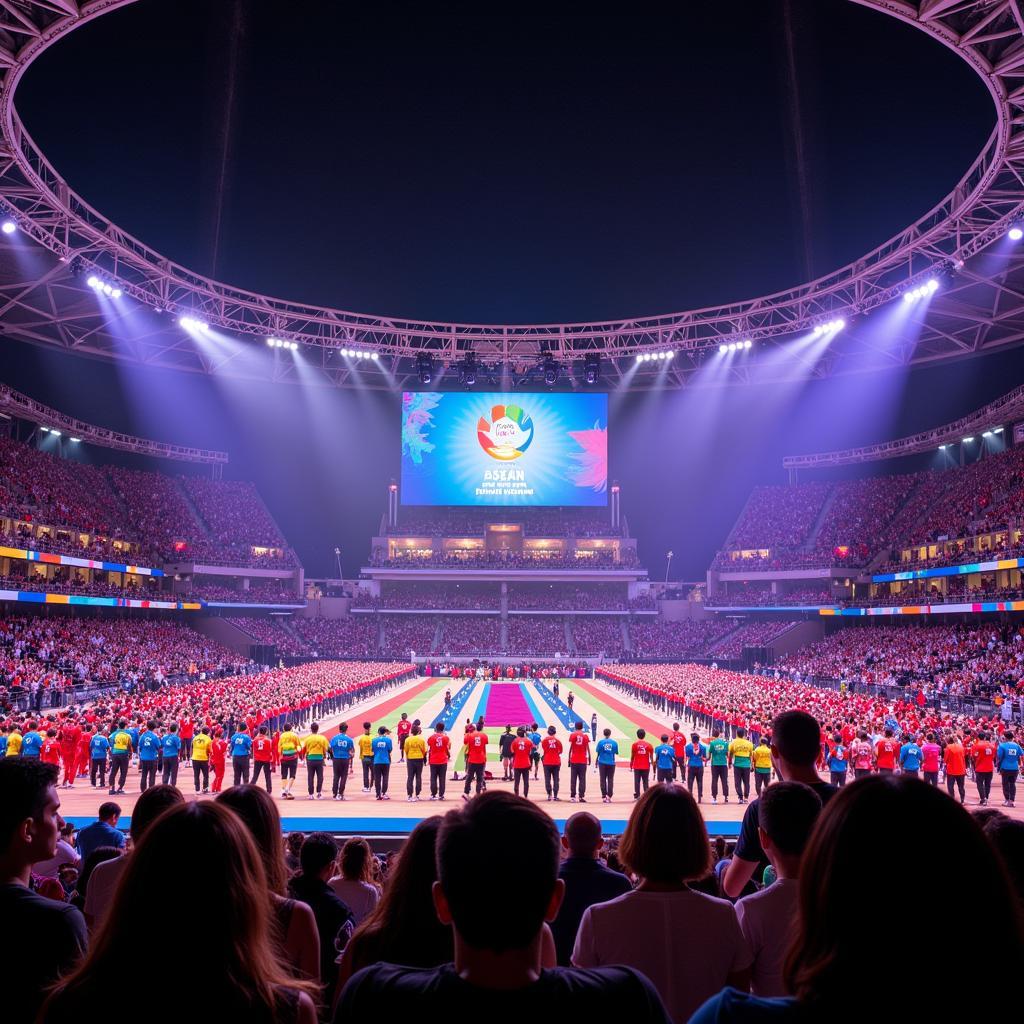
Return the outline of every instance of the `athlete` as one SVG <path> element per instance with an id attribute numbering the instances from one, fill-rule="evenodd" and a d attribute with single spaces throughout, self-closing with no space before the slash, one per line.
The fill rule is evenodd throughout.
<path id="1" fill-rule="evenodd" d="M 848 751 L 842 740 L 842 734 L 838 732 L 833 735 L 827 760 L 831 784 L 838 788 L 844 786 L 847 780 L 848 768 Z"/>
<path id="2" fill-rule="evenodd" d="M 680 781 L 686 782 L 686 767 L 687 761 L 686 754 L 687 738 L 677 721 L 672 727 L 669 741 L 673 748 L 675 759 L 675 769 L 678 773 Z"/>
<path id="3" fill-rule="evenodd" d="M 941 748 L 935 741 L 935 734 L 929 731 L 926 735 L 925 742 L 921 744 L 922 758 L 922 769 L 924 781 L 930 785 L 938 787 L 941 756 Z"/>
<path id="4" fill-rule="evenodd" d="M 612 799 L 615 768 L 615 764 L 619 751 L 617 741 L 611 738 L 611 731 L 608 727 L 603 732 L 603 738 L 597 742 L 595 747 L 600 789 L 603 803 L 610 803 Z"/>
<path id="5" fill-rule="evenodd" d="M 221 792 L 226 772 L 226 763 L 228 747 L 228 743 L 224 738 L 223 729 L 217 728 L 212 743 L 211 742 L 209 759 L 214 778 L 211 788 L 211 792 Z"/>
<path id="6" fill-rule="evenodd" d="M 923 757 L 921 747 L 916 743 L 911 735 L 904 733 L 903 742 L 900 748 L 899 763 L 904 774 L 917 777 L 921 767 Z"/>
<path id="7" fill-rule="evenodd" d="M 754 771 L 755 795 L 759 796 L 763 789 L 771 782 L 772 763 L 770 747 L 766 737 L 762 736 L 759 743 L 754 749 L 751 756 Z"/>
<path id="8" fill-rule="evenodd" d="M 90 772 L 89 770 L 90 784 L 92 788 L 104 788 L 106 784 L 107 755 L 110 748 L 110 743 L 106 735 L 98 731 L 97 725 L 93 724 L 89 740 Z M 97 774 L 100 778 L 97 784 Z"/>
<path id="9" fill-rule="evenodd" d="M 110 736 L 111 759 L 109 775 L 109 792 L 112 796 L 117 793 L 123 793 L 131 752 L 131 737 L 126 728 L 126 720 L 120 719 L 116 729 Z"/>
<path id="10" fill-rule="evenodd" d="M 253 741 L 253 755 L 254 773 L 251 781 L 253 785 L 258 785 L 261 774 L 265 776 L 266 791 L 272 794 L 272 786 L 271 771 L 273 763 L 274 749 L 274 744 L 266 725 L 260 725 Z"/>
<path id="11" fill-rule="evenodd" d="M 389 730 L 384 726 L 379 726 L 378 735 L 372 740 L 373 750 L 373 777 L 375 794 L 378 801 L 391 800 L 387 793 L 393 744 L 389 734 Z"/>
<path id="12" fill-rule="evenodd" d="M 363 792 L 367 794 L 371 792 L 373 769 L 373 738 L 371 734 L 371 722 L 363 722 L 363 732 L 357 739 L 358 751 L 362 768 L 363 786 Z"/>
<path id="13" fill-rule="evenodd" d="M 441 721 L 437 721 L 434 732 L 427 740 L 430 777 L 430 800 L 445 800 L 447 769 L 451 753 L 451 744 L 450 739 L 445 733 L 445 724 Z"/>
<path id="14" fill-rule="evenodd" d="M 861 729 L 857 734 L 855 739 L 849 746 L 849 756 L 856 780 L 871 774 L 873 757 L 872 745 L 865 730 Z"/>
<path id="15" fill-rule="evenodd" d="M 661 741 L 654 751 L 656 766 L 656 782 L 669 784 L 674 781 L 676 766 L 675 750 L 669 739 L 668 734 L 663 734 L 660 739 Z"/>
<path id="16" fill-rule="evenodd" d="M 521 781 L 523 788 L 523 798 L 528 797 L 531 761 L 534 746 L 531 740 L 527 737 L 525 727 L 518 727 L 511 746 L 511 764 L 514 782 L 514 792 L 518 796 Z"/>
<path id="17" fill-rule="evenodd" d="M 400 756 L 400 763 L 406 761 L 406 756 L 404 752 L 404 747 L 406 739 L 411 734 L 412 723 L 408 720 L 407 713 L 402 712 L 396 728 L 396 735 Z"/>
<path id="18" fill-rule="evenodd" d="M 248 734 L 248 726 L 244 723 L 240 723 L 237 731 L 231 738 L 229 742 L 230 754 L 232 761 L 234 785 L 248 784 L 250 776 L 250 766 L 253 743 L 252 737 Z"/>
<path id="19" fill-rule="evenodd" d="M 282 798 L 287 800 L 294 799 L 292 792 L 296 779 L 301 741 L 290 722 L 285 722 L 283 730 L 279 737 L 277 746 L 281 769 Z"/>
<path id="20" fill-rule="evenodd" d="M 982 807 L 988 804 L 997 748 L 986 731 L 979 731 L 978 740 L 972 745 L 970 753 L 974 768 L 975 780 L 979 796 L 979 803 Z"/>
<path id="21" fill-rule="evenodd" d="M 942 758 L 945 771 L 945 779 L 947 791 L 950 797 L 954 797 L 954 787 L 958 790 L 961 804 L 965 803 L 966 754 L 964 746 L 960 742 L 958 737 L 955 733 L 950 735 L 942 754 Z"/>
<path id="22" fill-rule="evenodd" d="M 191 761 L 193 772 L 195 793 L 209 793 L 210 778 L 210 750 L 212 743 L 209 727 L 203 726 L 199 731 L 193 735 L 191 750 Z"/>
<path id="23" fill-rule="evenodd" d="M 538 730 L 538 724 L 535 722 L 531 724 L 530 731 L 526 734 L 534 745 L 534 749 L 531 754 L 531 760 L 533 768 L 533 776 L 534 780 L 538 779 L 541 762 L 541 753 L 540 749 L 542 737 Z"/>
<path id="24" fill-rule="evenodd" d="M 319 724 L 315 721 L 310 724 L 310 734 L 301 742 L 300 755 L 305 760 L 307 769 L 307 785 L 308 799 L 322 799 L 322 793 L 325 762 L 330 750 L 329 742 L 319 732 Z"/>
<path id="25" fill-rule="evenodd" d="M 879 774 L 886 775 L 891 774 L 895 771 L 896 761 L 899 755 L 899 746 L 894 737 L 894 731 L 888 727 L 884 729 L 883 737 L 875 743 L 875 764 Z"/>
<path id="26" fill-rule="evenodd" d="M 404 742 L 405 759 L 407 767 L 407 797 L 410 802 L 419 801 L 422 788 L 423 767 L 426 761 L 427 747 L 419 723 L 414 723 Z"/>
<path id="27" fill-rule="evenodd" d="M 161 780 L 164 785 L 176 786 L 181 745 L 181 738 L 178 734 L 178 722 L 171 721 L 167 732 L 161 739 L 162 773 Z"/>
<path id="28" fill-rule="evenodd" d="M 739 803 L 744 804 L 748 802 L 750 787 L 751 759 L 753 744 L 746 737 L 744 727 L 736 727 L 735 732 L 735 737 L 728 746 L 729 764 L 733 767 L 734 775 L 734 782 Z"/>
<path id="29" fill-rule="evenodd" d="M 1024 754 L 1020 745 L 1015 741 L 1013 732 L 1008 729 L 1003 733 L 1003 741 L 998 745 L 996 755 L 996 766 L 1000 772 L 1002 788 L 1004 798 L 1003 806 L 1011 808 L 1015 807 L 1016 782 L 1020 769 L 1020 762 Z"/>
<path id="30" fill-rule="evenodd" d="M 475 793 L 479 794 L 484 786 L 484 774 L 487 757 L 486 747 L 488 740 L 486 733 L 482 730 L 470 725 L 466 737 L 467 755 L 463 799 L 468 800 L 472 782 L 475 780 Z"/>
<path id="31" fill-rule="evenodd" d="M 62 788 L 73 788 L 79 765 L 79 747 L 83 729 L 70 717 L 61 727 L 59 739 L 60 739 L 61 757 L 64 768 L 64 776 Z"/>
<path id="32" fill-rule="evenodd" d="M 355 751 L 355 743 L 348 735 L 348 722 L 342 722 L 339 727 L 339 732 L 330 739 L 330 750 L 333 771 L 332 780 L 332 799 L 336 801 L 345 801 L 345 791 Z"/>
<path id="33" fill-rule="evenodd" d="M 704 767 L 708 759 L 708 747 L 701 742 L 699 733 L 693 732 L 690 737 L 690 742 L 684 746 L 684 754 L 687 768 L 686 783 L 688 790 L 692 793 L 695 782 L 697 786 L 697 803 L 702 803 Z"/>
<path id="34" fill-rule="evenodd" d="M 721 785 L 725 804 L 729 802 L 728 766 L 729 762 L 729 742 L 722 738 L 721 728 L 715 727 L 712 731 L 712 738 L 709 744 L 709 752 L 711 771 L 711 787 L 713 804 L 717 804 L 719 785 Z"/>
<path id="35" fill-rule="evenodd" d="M 512 768 L 512 746 L 516 737 L 513 733 L 511 724 L 507 724 L 505 728 L 505 732 L 499 736 L 499 756 L 501 760 L 503 769 L 503 781 L 510 781 L 513 779 Z"/>
<path id="36" fill-rule="evenodd" d="M 541 741 L 543 771 L 544 769 L 544 783 L 548 801 L 558 801 L 559 779 L 563 745 L 556 735 L 556 729 L 553 725 L 548 727 L 547 734 Z"/>
<path id="37" fill-rule="evenodd" d="M 570 795 L 570 802 L 577 802 L 577 787 L 579 794 L 579 802 L 585 802 L 586 780 L 586 768 L 591 764 L 590 743 L 590 737 L 584 730 L 584 725 L 582 721 L 577 721 L 569 739 Z"/>
<path id="38" fill-rule="evenodd" d="M 636 731 L 637 739 L 632 745 L 631 750 L 630 767 L 634 775 L 634 799 L 639 800 L 641 787 L 645 793 L 649 789 L 651 761 L 654 755 L 654 747 L 646 738 L 646 731 L 641 728 Z"/>

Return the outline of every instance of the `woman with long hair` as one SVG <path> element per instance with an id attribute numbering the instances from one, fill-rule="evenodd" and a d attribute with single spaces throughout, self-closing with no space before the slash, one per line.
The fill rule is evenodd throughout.
<path id="1" fill-rule="evenodd" d="M 598 967 L 613 964 L 633 967 L 645 974 L 657 989 L 673 1022 L 681 1024 L 711 995 L 727 984 L 747 986 L 753 959 L 741 931 L 735 910 L 729 902 L 697 891 L 688 884 L 705 879 L 710 868 L 711 850 L 703 817 L 695 799 L 684 786 L 672 783 L 650 788 L 635 805 L 619 845 L 619 857 L 625 870 L 639 879 L 638 887 L 612 900 L 589 907 L 582 916 L 571 958 L 575 967 Z"/>
<path id="2" fill-rule="evenodd" d="M 330 880 L 329 884 L 337 896 L 351 908 L 357 925 L 363 922 L 376 907 L 380 898 L 380 890 L 373 883 L 373 867 L 375 859 L 368 843 L 362 837 L 351 837 L 343 845 L 339 859 L 339 874 Z"/>
<path id="3" fill-rule="evenodd" d="M 267 878 L 271 908 L 276 930 L 275 936 L 282 957 L 299 976 L 320 981 L 320 948 L 316 922 L 312 909 L 306 904 L 286 896 L 287 873 L 283 854 L 281 822 L 279 812 L 270 795 L 257 785 L 240 785 L 218 794 L 217 801 L 231 808 L 248 828 L 262 859 Z"/>
<path id="4" fill-rule="evenodd" d="M 183 989 L 201 994 L 205 1005 L 216 1009 L 217 1015 L 259 1024 L 316 1024 L 316 1009 L 310 994 L 316 986 L 295 979 L 278 965 L 265 868 L 246 827 L 232 809 L 211 800 L 185 804 L 168 810 L 151 825 L 128 861 L 111 906 L 89 952 L 77 968 L 53 989 L 38 1018 L 45 1024 L 72 1024 L 81 1020 L 83 1008 L 104 1006 L 129 978 L 132 990 L 159 1000 Z M 186 952 L 187 969 L 164 954 L 158 929 L 162 914 L 179 923 L 183 913 L 191 913 L 190 927 L 194 940 Z M 149 1013 L 153 1019 L 179 1017 L 181 1008 L 175 1000 Z M 143 914 L 150 925 L 140 933 Z M 171 927 L 175 935 L 181 930 L 177 922 Z"/>
<path id="5" fill-rule="evenodd" d="M 692 1018 L 692 1024 L 818 1021 L 856 1015 L 861 993 L 869 992 L 873 1006 L 912 1006 L 915 1020 L 947 1020 L 955 1007 L 975 1005 L 978 997 L 978 974 L 968 969 L 946 969 L 943 959 L 943 935 L 959 949 L 966 934 L 983 954 L 984 977 L 1018 979 L 1024 970 L 1024 945 L 1019 908 L 1001 858 L 970 813 L 940 790 L 908 776 L 865 776 L 846 787 L 826 805 L 802 857 L 796 930 L 783 975 L 791 997 L 764 1000 L 729 988 L 708 1000 Z M 967 914 L 968 928 L 930 932 L 920 916 L 936 905 Z"/>

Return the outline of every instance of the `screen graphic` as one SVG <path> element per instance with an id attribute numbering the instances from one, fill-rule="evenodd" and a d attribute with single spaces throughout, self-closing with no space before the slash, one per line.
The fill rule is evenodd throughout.
<path id="1" fill-rule="evenodd" d="M 401 501 L 408 505 L 513 506 L 605 506 L 607 502 L 607 394 L 534 394 L 405 392 L 402 404 L 402 442 Z"/>

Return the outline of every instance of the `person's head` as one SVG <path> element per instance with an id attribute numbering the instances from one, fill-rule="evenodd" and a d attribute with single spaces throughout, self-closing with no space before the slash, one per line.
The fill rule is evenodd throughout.
<path id="1" fill-rule="evenodd" d="M 884 737 L 888 739 L 893 739 L 894 733 L 892 729 L 888 727 L 884 729 Z"/>
<path id="2" fill-rule="evenodd" d="M 841 733 L 837 732 L 832 736 L 833 742 L 837 745 L 842 745 L 842 738 Z"/>
<path id="3" fill-rule="evenodd" d="M 322 878 L 326 881 L 333 872 L 338 854 L 338 844 L 331 835 L 325 832 L 314 832 L 307 836 L 303 842 L 299 853 L 300 867 L 303 875 Z"/>
<path id="4" fill-rule="evenodd" d="M 405 841 L 395 860 L 390 863 L 386 886 L 377 906 L 358 928 L 352 937 L 353 967 L 357 969 L 382 960 L 413 966 L 429 967 L 449 962 L 453 959 L 452 929 L 439 921 L 434 907 L 433 888 L 437 878 L 436 846 L 442 818 L 435 816 L 420 822 Z M 369 865 L 370 872 L 379 862 L 371 855 Z"/>
<path id="5" fill-rule="evenodd" d="M 56 766 L 42 763 L 32 757 L 27 759 L 10 757 L 0 760 L 0 861 L 9 866 L 12 873 L 21 873 L 29 865 L 54 857 L 60 829 L 65 825 L 59 813 L 60 801 L 56 788 L 58 773 Z"/>
<path id="6" fill-rule="evenodd" d="M 295 857 L 298 857 L 305 838 L 304 833 L 295 831 L 288 834 L 286 840 L 286 844 L 288 852 Z"/>
<path id="7" fill-rule="evenodd" d="M 280 894 L 284 894 L 286 883 L 286 872 L 281 849 L 281 822 L 278 810 L 271 796 L 263 788 L 248 784 L 232 787 L 218 794 L 217 801 L 232 809 L 245 825 L 253 839 L 260 855 L 271 891 Z"/>
<path id="8" fill-rule="evenodd" d="M 779 775 L 784 779 L 791 778 L 795 770 L 797 774 L 812 770 L 820 751 L 821 734 L 819 723 L 809 713 L 799 710 L 789 710 L 776 716 L 772 724 L 772 757 Z"/>
<path id="9" fill-rule="evenodd" d="M 319 729 L 319 722 L 312 722 L 310 726 L 311 733 L 318 733 Z"/>
<path id="10" fill-rule="evenodd" d="M 905 995 L 903 972 L 880 976 L 876 961 L 878 917 L 866 910 L 876 905 L 881 893 L 899 894 L 902 906 L 925 906 L 940 893 L 945 906 L 985 908 L 986 966 L 998 977 L 1014 977 L 1024 964 L 1020 919 L 1003 864 L 973 817 L 943 792 L 909 776 L 879 776 L 866 777 L 844 788 L 825 806 L 803 855 L 796 931 L 784 972 L 789 991 L 810 1007 L 835 1007 L 872 976 L 876 998 L 888 1001 Z M 976 996 L 976 982 L 968 972 L 948 971 L 915 991 L 916 1014 L 946 1016 L 949 1006 L 964 1005 Z M 941 855 L 919 856 L 921 850 L 941 851 Z"/>
<path id="11" fill-rule="evenodd" d="M 627 869 L 646 881 L 674 884 L 697 880 L 705 876 L 710 868 L 710 850 L 705 822 L 696 802 L 684 786 L 653 786 L 640 799 L 634 807 L 619 846 L 619 858 Z"/>
<path id="12" fill-rule="evenodd" d="M 116 825 L 121 813 L 121 808 L 117 803 L 110 801 L 102 803 L 98 810 L 98 821 L 114 826 Z"/>
<path id="13" fill-rule="evenodd" d="M 576 731 L 582 731 L 584 727 L 583 721 L 577 721 L 574 727 Z"/>
<path id="14" fill-rule="evenodd" d="M 341 851 L 339 862 L 340 873 L 346 880 L 369 882 L 372 876 L 372 852 L 366 840 L 360 837 L 350 837 L 344 844 Z"/>
<path id="15" fill-rule="evenodd" d="M 278 965 L 267 882 L 259 854 L 243 823 L 233 811 L 217 801 L 186 802 L 165 812 L 149 827 L 135 852 L 128 858 L 113 902 L 83 961 L 59 984 L 48 1005 L 60 1019 L 116 989 L 126 975 L 146 991 L 166 991 L 175 978 L 175 969 L 153 954 L 148 944 L 139 942 L 136 914 L 143 908 L 199 906 L 216 926 L 204 930 L 203 945 L 205 955 L 190 967 L 190 983 L 198 984 L 214 1004 L 277 1009 L 282 988 L 308 988 Z"/>
<path id="16" fill-rule="evenodd" d="M 547 727 L 547 734 L 550 736 L 554 736 L 556 733 L 556 727 L 552 725 Z"/>
<path id="17" fill-rule="evenodd" d="M 736 727 L 735 733 L 737 738 L 744 738 L 745 734 L 745 729 L 742 727 Z"/>
<path id="18" fill-rule="evenodd" d="M 569 857 L 584 858 L 596 858 L 603 844 L 601 823 L 596 817 L 588 812 L 576 812 L 566 822 L 561 842 Z"/>
<path id="19" fill-rule="evenodd" d="M 505 727 L 505 731 L 508 735 L 512 733 L 512 728 L 511 724 L 507 724 Z"/>
<path id="20" fill-rule="evenodd" d="M 127 729 L 127 720 L 123 718 L 118 720 L 117 727 L 119 729 Z"/>
<path id="21" fill-rule="evenodd" d="M 178 727 L 177 722 L 172 721 L 169 725 L 169 733 L 175 733 L 178 731 Z"/>
<path id="22" fill-rule="evenodd" d="M 642 728 L 638 728 L 636 731 L 636 735 L 639 740 L 645 739 L 646 735 L 646 731 Z"/>
<path id="23" fill-rule="evenodd" d="M 339 727 L 339 732 L 342 734 L 347 734 L 348 728 L 348 722 L 342 722 Z"/>
<path id="24" fill-rule="evenodd" d="M 817 793 L 807 785 L 797 782 L 781 782 L 765 788 L 758 801 L 759 835 L 762 846 L 772 863 L 783 877 L 793 877 L 797 872 L 802 854 L 821 810 L 821 800 Z"/>
<path id="25" fill-rule="evenodd" d="M 602 733 L 604 738 L 611 738 L 611 728 L 605 728 Z"/>
<path id="26" fill-rule="evenodd" d="M 712 731 L 712 738 L 719 738 L 721 734 L 721 729 L 716 727 Z"/>
<path id="27" fill-rule="evenodd" d="M 362 726 L 366 734 L 369 734 L 371 730 L 371 722 L 363 722 Z"/>
<path id="28" fill-rule="evenodd" d="M 159 816 L 167 810 L 184 802 L 184 798 L 179 789 L 170 785 L 158 784 L 150 787 L 140 795 L 131 814 L 130 834 L 133 844 L 137 846 L 145 832 Z"/>
<path id="29" fill-rule="evenodd" d="M 516 733 L 517 737 L 525 737 L 526 733 L 526 728 L 521 726 L 516 729 Z"/>
<path id="30" fill-rule="evenodd" d="M 404 721 L 407 719 L 407 713 L 402 711 L 401 716 L 401 720 Z"/>
<path id="31" fill-rule="evenodd" d="M 439 734 L 444 732 L 445 728 L 444 722 L 438 721 L 435 727 L 435 732 Z"/>
<path id="32" fill-rule="evenodd" d="M 444 817 L 437 842 L 438 883 L 434 887 L 434 901 L 440 922 L 453 925 L 458 938 L 472 949 L 499 953 L 526 948 L 538 938 L 542 924 L 555 918 L 564 896 L 564 885 L 558 877 L 560 839 L 552 818 L 540 808 L 527 800 L 502 791 L 488 791 Z M 497 902 L 517 908 L 514 916 L 480 914 L 480 908 Z M 516 836 L 514 844 L 508 841 L 509 836 Z"/>
<path id="33" fill-rule="evenodd" d="M 378 736 L 385 736 L 389 731 L 386 726 L 380 726 L 378 729 Z"/>
<path id="34" fill-rule="evenodd" d="M 267 726 L 260 726 L 257 733 L 261 736 L 265 736 L 268 734 L 268 730 Z"/>
<path id="35" fill-rule="evenodd" d="M 1004 733 L 1004 738 L 1006 742 L 1012 742 L 1014 738 L 1014 734 L 1011 730 L 1007 729 Z"/>
<path id="36" fill-rule="evenodd" d="M 538 723 L 534 722 L 530 725 L 531 731 L 536 732 L 538 728 Z"/>

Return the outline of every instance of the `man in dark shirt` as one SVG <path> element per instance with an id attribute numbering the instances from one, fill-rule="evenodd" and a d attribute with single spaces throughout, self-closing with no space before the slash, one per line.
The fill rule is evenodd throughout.
<path id="1" fill-rule="evenodd" d="M 559 870 L 559 876 L 565 884 L 565 896 L 558 914 L 551 926 L 555 941 L 559 965 L 568 967 L 580 921 L 585 910 L 595 904 L 609 901 L 629 891 L 632 887 L 625 875 L 604 866 L 598 856 L 603 844 L 600 820 L 588 812 L 577 812 L 567 820 L 561 843 L 567 855 Z"/>
<path id="2" fill-rule="evenodd" d="M 805 711 L 791 710 L 780 714 L 773 720 L 771 750 L 773 764 L 779 779 L 804 783 L 816 792 L 824 805 L 839 791 L 836 787 L 822 781 L 818 775 L 815 766 L 820 751 L 821 733 L 819 723 Z M 758 867 L 768 862 L 759 837 L 759 800 L 755 799 L 748 804 L 743 817 L 735 853 L 722 876 L 722 887 L 726 896 L 733 898 L 740 896 Z"/>
<path id="3" fill-rule="evenodd" d="M 299 853 L 300 873 L 289 881 L 289 896 L 309 905 L 313 912 L 320 940 L 320 979 L 329 1000 L 337 978 L 338 938 L 343 929 L 354 924 L 354 916 L 348 905 L 338 897 L 327 883 L 334 874 L 339 851 L 337 843 L 329 833 L 314 832 L 305 839 Z"/>
<path id="4" fill-rule="evenodd" d="M 35 759 L 7 758 L 0 762 L 0 917 L 11 940 L 0 962 L 0 987 L 5 992 L 4 1019 L 12 1022 L 34 1020 L 48 986 L 75 963 L 86 948 L 87 935 L 84 917 L 71 905 L 39 896 L 29 889 L 32 864 L 53 858 L 63 820 L 59 814 L 60 800 L 56 789 L 58 767 Z"/>
<path id="5" fill-rule="evenodd" d="M 566 884 L 558 878 L 559 836 L 552 819 L 537 806 L 510 793 L 491 790 L 473 798 L 464 807 L 446 814 L 437 839 L 438 881 L 434 883 L 434 904 L 439 921 L 454 928 L 454 963 L 426 970 L 381 963 L 358 972 L 346 984 L 335 1012 L 334 1022 L 407 1016 L 410 1007 L 428 1019 L 449 1015 L 453 1006 L 485 1006 L 473 997 L 510 995 L 519 1007 L 543 1007 L 545 1016 L 557 1019 L 587 1020 L 606 1016 L 612 1008 L 627 1007 L 630 1018 L 649 1024 L 667 1024 L 668 1018 L 659 996 L 646 978 L 629 967 L 563 968 L 543 969 L 541 963 L 543 925 L 557 917 Z M 512 914 L 495 914 L 489 909 L 500 903 L 515 908 Z"/>
<path id="6" fill-rule="evenodd" d="M 79 830 L 77 841 L 78 852 L 84 864 L 90 853 L 102 847 L 115 847 L 122 850 L 126 844 L 125 835 L 116 827 L 121 813 L 121 808 L 117 803 L 110 801 L 102 803 L 98 812 L 98 820 Z"/>

